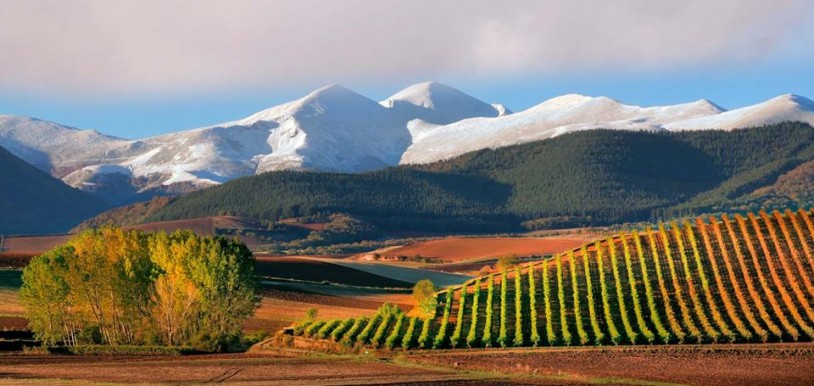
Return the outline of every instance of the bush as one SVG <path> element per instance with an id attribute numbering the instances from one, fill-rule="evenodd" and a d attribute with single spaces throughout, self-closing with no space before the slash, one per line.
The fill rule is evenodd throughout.
<path id="1" fill-rule="evenodd" d="M 413 346 L 413 339 L 415 332 L 416 324 L 420 322 L 420 318 L 411 317 L 406 331 L 402 339 L 402 348 L 407 349 Z"/>
<path id="2" fill-rule="evenodd" d="M 399 314 L 395 324 L 385 342 L 385 346 L 389 349 L 393 349 L 397 341 L 401 336 L 401 332 L 405 318 L 405 314 Z"/>
<path id="3" fill-rule="evenodd" d="M 444 308 L 441 324 L 433 343 L 433 348 L 439 348 L 445 345 L 447 337 L 447 333 L 451 311 L 452 305 L 452 290 L 448 290 L 446 293 Z"/>
<path id="4" fill-rule="evenodd" d="M 492 343 L 492 336 L 493 312 L 494 284 L 494 277 L 490 276 L 488 278 L 487 291 L 485 323 L 483 333 L 483 337 L 482 341 L 485 347 L 491 347 Z"/>
<path id="5" fill-rule="evenodd" d="M 516 254 L 510 254 L 504 255 L 499 257 L 496 265 L 496 269 L 500 272 L 507 271 L 517 265 L 518 261 L 518 258 Z"/>
<path id="6" fill-rule="evenodd" d="M 498 342 L 502 347 L 506 347 L 508 344 L 508 334 L 507 330 L 508 318 L 508 309 L 507 295 L 508 283 L 507 271 L 503 270 L 501 273 L 500 307 L 500 320 Z"/>
<path id="7" fill-rule="evenodd" d="M 430 318 L 436 315 L 437 302 L 436 295 L 437 288 L 429 279 L 424 279 L 419 281 L 414 285 L 412 295 L 419 309 L 425 317 Z"/>

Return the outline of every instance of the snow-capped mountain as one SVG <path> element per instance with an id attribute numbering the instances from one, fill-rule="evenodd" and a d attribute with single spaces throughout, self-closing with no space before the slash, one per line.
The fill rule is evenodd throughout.
<path id="1" fill-rule="evenodd" d="M 79 130 L 29 118 L 11 116 L 0 122 L 0 144 L 6 144 L 10 151 L 52 173 L 57 171 L 66 183 L 86 190 L 125 192 L 162 189 L 181 184 L 186 189 L 222 183 L 234 178 L 273 170 L 292 169 L 345 172 L 360 172 L 397 164 L 414 138 L 408 127 L 430 128 L 459 119 L 480 116 L 499 116 L 499 109 L 448 86 L 427 82 L 408 87 L 381 104 L 339 85 L 331 85 L 318 89 L 302 98 L 261 111 L 241 120 L 138 140 L 125 140 L 106 136 L 90 130 Z M 132 189 L 110 184 L 129 184 Z"/>
<path id="2" fill-rule="evenodd" d="M 127 146 L 129 141 L 105 135 L 93 130 L 82 130 L 42 120 L 27 117 L 11 115 L 0 115 L 0 146 L 38 168 L 60 177 L 67 171 L 71 171 L 84 166 L 106 162 L 115 162 L 117 158 L 124 155 L 128 150 Z"/>
<path id="3" fill-rule="evenodd" d="M 446 125 L 463 119 L 475 117 L 496 117 L 512 113 L 505 106 L 498 104 L 488 104 L 449 86 L 435 82 L 423 82 L 409 86 L 379 103 L 390 109 L 405 120 L 419 119 L 427 123 L 438 125 Z"/>
<path id="4" fill-rule="evenodd" d="M 664 124 L 676 121 L 719 114 L 725 110 L 706 100 L 671 106 L 645 107 L 626 105 L 607 97 L 594 97 L 572 94 L 550 99 L 524 111 L 506 116 L 494 118 L 477 118 L 467 119 L 435 129 L 420 138 L 410 146 L 402 157 L 401 163 L 406 164 L 433 162 L 484 148 L 493 148 L 540 140 L 575 131 L 602 128 L 626 130 L 661 130 Z"/>
<path id="5" fill-rule="evenodd" d="M 814 101 L 798 95 L 786 94 L 755 105 L 724 112 L 720 114 L 679 121 L 664 125 L 665 128 L 672 130 L 687 130 L 718 129 L 729 130 L 747 127 L 752 127 L 776 123 L 791 121 L 805 122 L 814 125 Z"/>
<path id="6" fill-rule="evenodd" d="M 338 85 L 331 85 L 319 89 L 300 99 L 265 110 L 241 120 L 136 141 L 144 151 L 111 167 L 87 166 L 71 173 L 63 179 L 72 185 L 80 187 L 96 184 L 100 180 L 110 181 L 110 174 L 128 174 L 142 190 L 182 183 L 194 187 L 218 184 L 239 177 L 273 170 L 292 169 L 347 172 L 360 172 L 396 164 L 412 139 L 404 123 L 384 107 L 374 101 Z"/>
<path id="7" fill-rule="evenodd" d="M 756 105 L 728 111 L 707 100 L 669 106 L 645 107 L 627 105 L 606 97 L 592 97 L 573 94 L 554 98 L 521 112 L 513 113 L 500 104 L 488 104 L 443 84 L 426 82 L 409 86 L 379 103 L 339 85 L 331 85 L 316 90 L 302 98 L 261 111 L 241 120 L 138 140 L 127 140 L 108 136 L 92 130 L 81 130 L 27 117 L 0 115 L 0 145 L 24 160 L 61 178 L 70 185 L 98 193 L 115 202 L 131 201 L 135 195 L 159 192 L 177 192 L 220 183 L 242 176 L 283 169 L 346 172 L 359 172 L 400 164 L 424 163 L 453 157 L 471 151 L 540 140 L 575 131 L 602 128 L 625 130 L 674 130 L 729 129 L 756 126 L 784 121 L 803 121 L 814 125 L 814 102 L 797 95 L 784 95 Z"/>
<path id="8" fill-rule="evenodd" d="M 406 124 L 414 142 L 441 126 L 453 123 L 467 118 L 480 117 L 496 117 L 511 114 L 511 110 L 500 104 L 488 104 L 449 86 L 434 82 L 423 82 L 409 86 L 379 103 L 386 107 L 397 117 Z"/>

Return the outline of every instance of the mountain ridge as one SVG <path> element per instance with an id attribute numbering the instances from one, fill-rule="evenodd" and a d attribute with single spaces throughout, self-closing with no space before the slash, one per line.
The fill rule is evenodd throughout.
<path id="1" fill-rule="evenodd" d="M 19 157 L 75 187 L 100 194 L 113 204 L 125 203 L 151 196 L 192 190 L 219 184 L 240 177 L 278 170 L 306 170 L 336 172 L 363 172 L 400 164 L 421 164 L 450 158 L 472 151 L 531 142 L 578 131 L 597 129 L 672 131 L 722 128 L 727 130 L 788 121 L 814 122 L 814 102 L 798 95 L 786 94 L 755 105 L 728 111 L 705 99 L 676 105 L 645 107 L 625 104 L 611 98 L 569 94 L 550 99 L 523 111 L 513 113 L 502 105 L 483 102 L 452 87 L 435 82 L 423 82 L 409 86 L 378 102 L 337 84 L 322 87 L 298 99 L 259 111 L 243 119 L 141 139 L 129 140 L 108 136 L 94 130 L 82 130 L 42 120 L 18 116 L 0 116 L 0 144 Z"/>

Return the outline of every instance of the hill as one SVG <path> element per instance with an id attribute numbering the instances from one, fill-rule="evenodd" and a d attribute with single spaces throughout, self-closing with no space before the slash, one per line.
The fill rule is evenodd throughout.
<path id="1" fill-rule="evenodd" d="M 177 194 L 221 183 L 242 176 L 283 169 L 352 172 L 368 171 L 398 164 L 405 149 L 412 143 L 413 129 L 421 131 L 462 119 L 481 116 L 496 116 L 507 113 L 506 107 L 490 105 L 451 87 L 433 82 L 425 82 L 407 87 L 380 103 L 339 85 L 327 85 L 295 100 L 265 109 L 239 120 L 142 139 L 128 140 L 106 136 L 92 130 L 81 130 L 24 116 L 0 115 L 0 144 L 19 157 L 77 188 L 91 192 L 113 203 L 120 204 L 147 199 L 156 195 Z"/>
<path id="2" fill-rule="evenodd" d="M 450 347 L 624 344 L 807 341 L 814 339 L 814 222 L 811 211 L 791 212 L 716 218 L 698 218 L 692 225 L 688 222 L 627 233 L 559 254 L 548 260 L 516 267 L 508 272 L 479 277 L 460 286 L 452 287 L 437 293 L 438 305 L 435 317 L 424 320 L 383 313 L 365 321 L 362 332 L 376 330 L 376 335 L 359 335 L 357 331 L 330 331 L 322 335 L 363 345 L 382 346 L 386 337 L 404 347 Z M 345 324 L 337 321 L 336 328 Z"/>
<path id="3" fill-rule="evenodd" d="M 107 136 L 94 130 L 81 130 L 24 116 L 0 115 L 0 144 L 17 156 L 73 186 L 92 193 L 115 205 L 145 200 L 157 195 L 177 195 L 247 176 L 270 171 L 287 170 L 357 173 L 403 164 L 420 164 L 449 159 L 470 152 L 538 141 L 580 131 L 599 129 L 642 131 L 731 130 L 790 121 L 814 123 L 814 102 L 802 96 L 787 94 L 754 105 L 728 111 L 705 99 L 676 105 L 644 107 L 626 104 L 608 97 L 570 94 L 553 98 L 518 113 L 512 113 L 505 106 L 483 102 L 454 88 L 434 82 L 423 82 L 409 86 L 380 102 L 335 84 L 317 89 L 300 98 L 259 111 L 243 119 L 141 139 L 129 140 Z"/>
<path id="4" fill-rule="evenodd" d="M 3 183 L 0 187 L 0 234 L 53 233 L 65 232 L 86 218 L 93 216 L 107 208 L 105 203 L 79 190 L 70 187 L 13 155 L 4 148 L 0 148 L 0 179 Z"/>
<path id="5" fill-rule="evenodd" d="M 579 226 L 612 224 L 629 221 L 653 221 L 687 214 L 739 210 L 750 202 L 759 208 L 764 207 L 754 193 L 757 189 L 774 184 L 780 177 L 814 158 L 814 127 L 801 123 L 786 123 L 734 131 L 641 132 L 602 130 L 580 132 L 532 143 L 470 153 L 450 160 L 419 166 L 405 166 L 358 174 L 294 172 L 274 172 L 235 180 L 222 185 L 194 192 L 180 198 L 147 217 L 144 221 L 164 221 L 226 214 L 266 220 L 340 212 L 363 218 L 383 229 L 459 232 L 497 232 Z M 766 203 L 781 202 L 786 206 L 804 207 L 813 203 L 798 195 Z"/>

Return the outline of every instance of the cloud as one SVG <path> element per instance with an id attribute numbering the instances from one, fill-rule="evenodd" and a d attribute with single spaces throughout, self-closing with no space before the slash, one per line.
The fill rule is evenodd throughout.
<path id="1" fill-rule="evenodd" d="M 423 79 L 447 75 L 496 79 L 506 76 L 550 75 L 565 72 L 637 71 L 760 61 L 771 57 L 806 24 L 813 3 L 806 0 L 689 0 L 672 2 L 640 0 L 591 1 L 584 0 L 455 1 L 333 0 L 224 1 L 204 0 L 72 0 L 4 0 L 0 14 L 0 87 L 36 92 L 105 95 L 187 92 L 228 88 L 283 86 L 352 80 Z"/>

